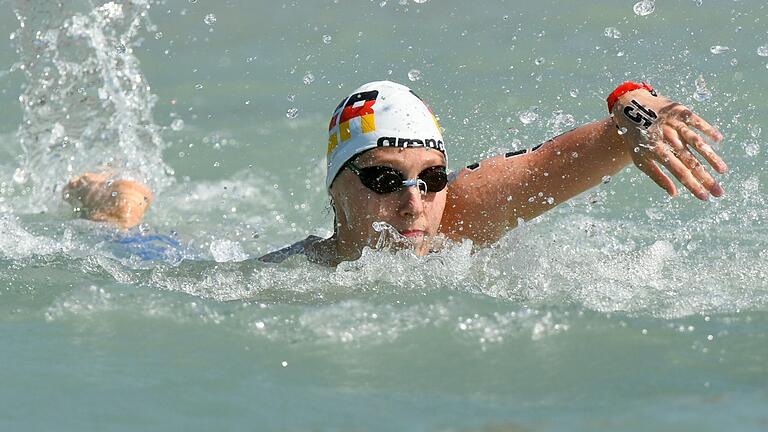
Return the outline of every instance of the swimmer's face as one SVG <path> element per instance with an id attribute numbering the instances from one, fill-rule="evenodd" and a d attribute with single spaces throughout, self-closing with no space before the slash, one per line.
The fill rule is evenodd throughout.
<path id="1" fill-rule="evenodd" d="M 379 236 L 372 226 L 373 222 L 386 222 L 412 241 L 417 255 L 425 255 L 429 252 L 431 240 L 438 232 L 446 200 L 447 188 L 441 191 L 422 194 L 418 187 L 407 187 L 391 193 L 379 194 L 364 186 L 356 174 L 345 167 L 334 181 L 330 191 L 333 199 L 338 226 L 337 231 L 340 248 L 358 253 L 367 245 L 374 245 Z M 414 179 L 426 168 L 438 166 L 444 167 L 446 163 L 444 155 L 436 150 L 424 148 L 375 148 L 364 153 L 355 159 L 355 164 L 361 168 L 376 166 L 386 166 L 398 170 L 408 179 Z"/>

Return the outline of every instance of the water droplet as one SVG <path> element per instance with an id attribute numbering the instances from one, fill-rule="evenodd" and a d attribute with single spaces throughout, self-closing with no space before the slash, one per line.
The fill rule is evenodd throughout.
<path id="1" fill-rule="evenodd" d="M 569 93 L 571 97 L 575 97 L 574 98 L 578 97 L 579 93 L 579 90 L 575 88 L 573 89 L 571 89 Z"/>
<path id="2" fill-rule="evenodd" d="M 621 32 L 615 27 L 606 27 L 604 30 L 604 34 L 605 36 L 610 38 L 617 39 L 621 38 Z"/>
<path id="3" fill-rule="evenodd" d="M 749 132 L 751 136 L 755 138 L 759 138 L 761 134 L 761 127 L 757 125 L 751 125 L 751 123 L 748 127 Z"/>
<path id="4" fill-rule="evenodd" d="M 286 115 L 287 118 L 292 119 L 296 118 L 298 116 L 298 112 L 299 112 L 298 108 L 292 107 L 287 110 Z"/>
<path id="5" fill-rule="evenodd" d="M 158 40 L 162 39 L 164 35 L 163 32 L 156 32 L 154 36 L 155 39 Z"/>
<path id="6" fill-rule="evenodd" d="M 118 192 L 114 191 L 109 194 L 113 197 L 117 197 L 118 196 Z"/>
<path id="7" fill-rule="evenodd" d="M 429 0 L 412 0 L 415 2 L 413 3 L 421 4 L 425 3 Z"/>
<path id="8" fill-rule="evenodd" d="M 17 168 L 14 173 L 12 178 L 15 183 L 21 184 L 25 183 L 28 179 L 28 177 L 27 173 L 24 169 L 18 168 Z"/>
<path id="9" fill-rule="evenodd" d="M 197 3 L 198 0 L 188 0 L 189 3 L 193 4 Z"/>
<path id="10" fill-rule="evenodd" d="M 293 102 L 295 99 L 296 95 L 294 94 L 289 94 L 288 96 L 287 94 L 287 99 L 289 102 Z"/>
<path id="11" fill-rule="evenodd" d="M 623 135 L 627 133 L 627 128 L 623 127 L 620 127 L 617 131 L 617 132 L 619 135 Z"/>
<path id="12" fill-rule="evenodd" d="M 206 25 L 212 26 L 217 20 L 216 16 L 212 13 L 210 13 L 206 15 L 203 20 Z"/>
<path id="13" fill-rule="evenodd" d="M 176 119 L 171 122 L 170 127 L 171 129 L 175 131 L 179 131 L 183 129 L 185 125 L 184 121 L 181 119 Z"/>
<path id="14" fill-rule="evenodd" d="M 308 72 L 304 75 L 303 79 L 303 83 L 306 85 L 309 85 L 313 83 L 315 79 L 314 75 L 310 72 Z"/>
<path id="15" fill-rule="evenodd" d="M 545 63 L 545 59 L 542 57 L 535 59 L 534 62 L 537 65 L 541 65 Z"/>
<path id="16" fill-rule="evenodd" d="M 703 0 L 693 0 L 694 4 L 698 7 L 702 6 L 703 2 Z"/>
<path id="17" fill-rule="evenodd" d="M 140 225 L 139 223 L 138 229 L 140 233 L 144 234 L 148 233 L 151 229 L 150 225 L 147 223 L 141 223 Z"/>
<path id="18" fill-rule="evenodd" d="M 125 45 L 121 43 L 116 46 L 116 50 L 117 54 L 122 54 L 126 53 L 127 49 Z"/>
<path id="19" fill-rule="evenodd" d="M 641 0 L 634 5 L 633 8 L 634 13 L 639 16 L 646 16 L 654 12 L 655 8 L 655 0 Z"/>
<path id="20" fill-rule="evenodd" d="M 760 152 L 760 148 L 758 144 L 756 142 L 746 143 L 745 150 L 746 154 L 751 157 L 757 156 Z"/>
<path id="21" fill-rule="evenodd" d="M 759 56 L 764 57 L 768 57 L 768 45 L 762 45 L 764 46 L 759 46 L 756 51 Z"/>
<path id="22" fill-rule="evenodd" d="M 519 120 L 524 124 L 529 124 L 535 122 L 538 118 L 537 107 L 532 107 L 528 110 L 519 113 Z"/>
<path id="23" fill-rule="evenodd" d="M 284 368 L 288 366 L 288 362 L 286 361 L 282 361 L 281 364 L 282 368 L 283 366 Z"/>
<path id="24" fill-rule="evenodd" d="M 546 201 L 549 205 L 553 205 L 555 203 L 555 199 L 554 198 L 550 196 L 551 197 L 547 197 Z"/>
<path id="25" fill-rule="evenodd" d="M 604 184 L 609 184 L 612 179 L 612 177 L 607 175 L 602 177 L 601 182 Z"/>
<path id="26" fill-rule="evenodd" d="M 322 40 L 324 44 L 331 44 L 332 40 L 332 36 L 330 35 L 323 35 Z"/>
<path id="27" fill-rule="evenodd" d="M 635 153 L 639 153 L 640 151 L 640 147 L 634 147 L 633 150 Z"/>
<path id="28" fill-rule="evenodd" d="M 714 45 L 710 47 L 710 52 L 715 55 L 724 53 L 730 51 L 730 48 L 726 46 Z"/>
<path id="29" fill-rule="evenodd" d="M 532 196 L 528 198 L 528 202 L 531 203 L 535 201 L 535 197 Z"/>
<path id="30" fill-rule="evenodd" d="M 200 90 L 204 88 L 204 85 L 202 83 L 198 83 L 194 85 L 195 89 Z"/>
<path id="31" fill-rule="evenodd" d="M 411 69 L 408 73 L 408 79 L 411 81 L 417 81 L 421 79 L 422 75 L 421 71 L 417 69 Z"/>
<path id="32" fill-rule="evenodd" d="M 564 114 L 560 111 L 553 112 L 554 116 L 552 124 L 555 129 L 559 131 L 565 129 L 573 127 L 575 124 L 575 119 L 572 115 L 568 114 Z"/>
<path id="33" fill-rule="evenodd" d="M 708 89 L 705 81 L 702 75 L 701 75 L 695 80 L 696 90 L 693 96 L 695 100 L 700 101 L 698 102 L 703 102 L 711 98 L 711 93 Z"/>
<path id="34" fill-rule="evenodd" d="M 386 0 L 382 0 L 379 4 L 379 6 L 383 8 L 384 7 L 386 6 L 387 2 Z"/>
<path id="35" fill-rule="evenodd" d="M 733 58 L 730 62 L 731 65 L 733 66 L 737 66 L 738 64 L 738 60 L 735 58 Z"/>

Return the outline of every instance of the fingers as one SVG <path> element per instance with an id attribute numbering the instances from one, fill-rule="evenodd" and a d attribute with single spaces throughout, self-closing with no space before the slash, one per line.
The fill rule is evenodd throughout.
<path id="1" fill-rule="evenodd" d="M 694 113 L 685 106 L 677 104 L 673 111 L 676 115 L 677 118 L 681 119 L 688 126 L 693 127 L 699 130 L 715 142 L 719 142 L 723 139 L 723 135 L 714 127 L 707 122 L 702 118 Z"/>
<path id="2" fill-rule="evenodd" d="M 722 196 L 725 192 L 723 189 L 712 176 L 703 166 L 694 155 L 687 150 L 683 150 L 680 154 L 677 155 L 678 159 L 692 172 L 697 181 L 708 191 L 714 196 L 718 197 Z"/>
<path id="3" fill-rule="evenodd" d="M 674 176 L 687 189 L 700 200 L 707 200 L 710 194 L 718 197 L 723 195 L 724 191 L 713 176 L 693 152 L 692 148 L 711 165 L 716 172 L 724 173 L 728 167 L 704 137 L 705 136 L 715 142 L 720 142 L 724 137 L 717 129 L 683 105 L 675 103 L 669 103 L 658 110 L 659 120 L 656 124 L 656 128 L 650 129 L 641 137 L 633 137 L 647 145 L 638 144 L 642 150 L 631 155 L 635 165 L 671 195 L 676 195 L 675 183 L 670 179 Z M 661 166 L 668 172 L 668 176 L 662 171 Z M 701 131 L 703 136 L 696 132 Z"/>
<path id="4" fill-rule="evenodd" d="M 661 170 L 651 159 L 638 157 L 638 158 L 634 160 L 635 165 L 643 172 L 651 178 L 656 184 L 667 192 L 671 196 L 676 196 L 677 192 L 675 185 L 668 176 L 664 174 Z"/>
<path id="5" fill-rule="evenodd" d="M 698 182 L 714 196 L 719 197 L 723 195 L 724 191 L 722 188 L 696 157 L 686 148 L 680 140 L 676 130 L 668 126 L 664 126 L 663 131 L 664 140 L 668 142 L 672 148 L 673 154 L 691 171 Z"/>
<path id="6" fill-rule="evenodd" d="M 723 160 L 717 155 L 710 145 L 703 140 L 700 136 L 690 129 L 687 124 L 679 120 L 674 119 L 670 119 L 669 122 L 677 131 L 682 140 L 688 145 L 692 147 L 707 160 L 707 161 L 717 172 L 722 174 L 727 171 L 727 166 Z"/>
<path id="7" fill-rule="evenodd" d="M 708 200 L 708 195 L 707 191 L 697 179 L 692 172 L 671 150 L 666 144 L 660 143 L 653 148 L 653 153 L 657 161 L 663 165 L 674 176 L 692 193 L 700 200 Z"/>
<path id="8" fill-rule="evenodd" d="M 699 130 L 711 139 L 716 142 L 722 141 L 723 137 L 722 133 L 703 119 L 697 115 L 691 112 L 686 123 L 695 128 Z"/>

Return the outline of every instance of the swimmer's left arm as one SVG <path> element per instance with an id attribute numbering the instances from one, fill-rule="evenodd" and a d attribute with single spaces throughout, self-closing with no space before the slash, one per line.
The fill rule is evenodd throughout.
<path id="1" fill-rule="evenodd" d="M 491 158 L 469 166 L 459 172 L 454 182 L 449 185 L 446 205 L 440 230 L 452 238 L 467 238 L 480 243 L 494 242 L 510 229 L 515 228 L 518 219 L 530 220 L 583 191 L 599 184 L 603 177 L 614 174 L 632 161 L 612 120 L 608 118 L 576 128 L 527 151 L 509 153 Z"/>
<path id="2" fill-rule="evenodd" d="M 723 189 L 688 150 L 692 148 L 702 155 L 717 172 L 722 173 L 727 169 L 725 164 L 706 142 L 691 129 L 696 128 L 716 142 L 723 138 L 717 130 L 683 106 L 645 90 L 635 90 L 622 95 L 613 106 L 614 117 L 585 125 L 550 140 L 546 143 L 522 154 L 513 153 L 488 159 L 463 169 L 449 188 L 441 230 L 451 238 L 468 238 L 481 243 L 494 242 L 510 229 L 515 227 L 519 218 L 529 220 L 588 189 L 599 184 L 603 177 L 613 175 L 625 166 L 632 162 L 672 196 L 678 193 L 674 184 L 656 164 L 662 165 L 699 199 L 706 199 L 709 193 L 715 196 L 723 195 Z M 656 114 L 650 126 L 638 113 L 644 111 Z"/>

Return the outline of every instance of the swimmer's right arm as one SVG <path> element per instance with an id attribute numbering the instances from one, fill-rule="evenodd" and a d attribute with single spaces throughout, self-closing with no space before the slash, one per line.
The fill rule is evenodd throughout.
<path id="1" fill-rule="evenodd" d="M 153 199 L 152 192 L 144 185 L 135 181 L 123 179 L 117 179 L 110 181 L 109 173 L 85 173 L 70 180 L 63 190 L 63 198 L 74 207 L 80 217 L 95 221 L 110 223 L 122 229 L 128 229 L 139 224 Z"/>

